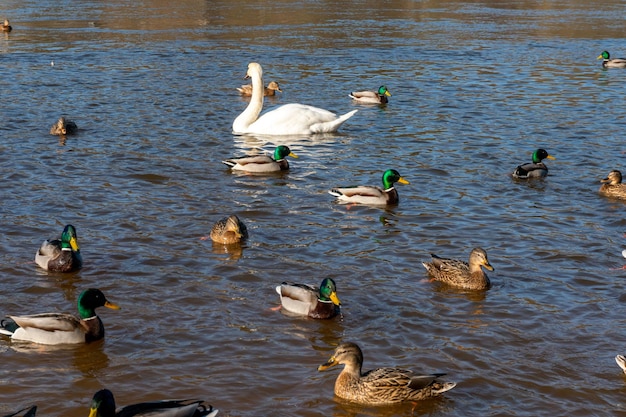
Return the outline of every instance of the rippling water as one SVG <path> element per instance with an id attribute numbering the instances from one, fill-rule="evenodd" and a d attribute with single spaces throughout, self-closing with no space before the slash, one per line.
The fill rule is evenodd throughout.
<path id="1" fill-rule="evenodd" d="M 15 29 L 0 36 L 1 215 L 6 240 L 2 254 L 1 314 L 72 311 L 81 289 L 98 286 L 123 310 L 99 312 L 108 331 L 106 341 L 82 347 L 41 347 L 0 340 L 0 413 L 37 403 L 40 416 L 86 416 L 93 392 L 108 386 L 122 405 L 149 399 L 199 397 L 209 400 L 227 416 L 410 416 L 412 404 L 378 408 L 353 406 L 332 397 L 337 370 L 318 373 L 316 369 L 341 341 L 357 341 L 365 352 L 365 368 L 396 365 L 424 372 L 444 372 L 459 385 L 442 398 L 417 404 L 415 415 L 610 415 L 626 411 L 623 401 L 626 380 L 612 358 L 625 348 L 619 327 L 623 322 L 624 202 L 598 197 L 599 179 L 624 166 L 625 102 L 622 95 L 626 70 L 603 70 L 595 57 L 603 50 L 624 55 L 622 1 L 575 2 L 485 1 L 234 2 L 228 1 L 6 1 L 2 10 Z M 231 122 L 248 103 L 235 92 L 250 61 L 262 63 L 266 82 L 278 80 L 285 93 L 266 101 L 266 107 L 298 101 L 341 113 L 360 108 L 336 136 L 266 140 L 231 135 Z M 274 287 L 285 279 L 317 284 L 325 275 L 335 278 L 343 305 L 343 317 L 329 321 L 294 319 L 271 309 L 279 304 Z M 490 273 L 493 288 L 483 293 L 457 291 L 428 282 L 421 264 L 431 253 L 465 259 L 473 246 L 485 247 L 495 271 Z M 31 262 L 41 240 L 57 236 L 66 222 L 76 225 L 86 267 L 72 275 L 47 274 Z M 386 168 L 395 168 L 412 184 L 399 186 L 400 205 L 387 209 L 338 205 L 326 190 L 357 183 L 378 185 Z M 289 173 L 264 177 L 231 174 L 220 160 L 285 141 L 299 156 Z M 247 223 L 251 238 L 239 251 L 229 251 L 202 240 L 216 220 L 235 212 Z M 555 156 L 548 179 L 534 182 L 513 181 L 510 172 L 540 146 Z M 386 107 L 357 106 L 346 96 L 351 90 L 376 88 L 385 83 L 393 95 Z M 62 113 L 77 122 L 80 134 L 61 140 L 48 134 L 50 126 Z"/>

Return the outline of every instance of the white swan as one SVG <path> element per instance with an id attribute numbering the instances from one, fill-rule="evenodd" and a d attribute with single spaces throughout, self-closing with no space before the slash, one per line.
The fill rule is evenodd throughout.
<path id="1" fill-rule="evenodd" d="M 233 134 L 285 135 L 304 135 L 334 132 L 348 119 L 358 111 L 356 110 L 351 111 L 339 117 L 335 114 L 329 111 L 311 106 L 296 103 L 283 105 L 258 117 L 263 107 L 263 95 L 264 89 L 261 64 L 256 63 L 249 63 L 246 78 L 251 78 L 253 91 L 250 102 L 244 111 L 233 121 Z"/>

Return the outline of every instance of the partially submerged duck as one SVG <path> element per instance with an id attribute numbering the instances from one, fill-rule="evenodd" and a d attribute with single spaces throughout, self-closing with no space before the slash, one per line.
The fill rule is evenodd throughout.
<path id="1" fill-rule="evenodd" d="M 162 417 L 213 417 L 218 414 L 218 410 L 213 408 L 210 404 L 205 401 L 196 399 L 184 400 L 167 400 L 146 402 L 129 405 L 116 409 L 115 399 L 112 392 L 107 389 L 102 389 L 94 394 L 91 403 L 89 417 L 132 417 L 139 416 Z"/>
<path id="2" fill-rule="evenodd" d="M 273 157 L 266 155 L 247 156 L 232 158 L 222 161 L 225 164 L 229 166 L 232 170 L 239 171 L 244 171 L 254 173 L 265 173 L 283 171 L 289 169 L 289 164 L 285 157 L 289 156 L 295 158 L 299 157 L 293 153 L 288 146 L 280 145 L 275 148 Z"/>
<path id="3" fill-rule="evenodd" d="M 96 314 L 95 309 L 102 306 L 119 311 L 119 306 L 108 301 L 101 290 L 92 288 L 84 291 L 79 295 L 77 303 L 79 316 L 66 313 L 48 313 L 20 316 L 10 316 L 0 321 L 0 333 L 10 336 L 12 340 L 27 341 L 40 344 L 48 345 L 88 343 L 102 339 L 105 333 L 102 321 Z"/>
<path id="4" fill-rule="evenodd" d="M 1 27 L 1 30 L 4 32 L 10 32 L 12 31 L 12 27 L 8 19 L 5 19 Z"/>
<path id="5" fill-rule="evenodd" d="M 622 184 L 622 175 L 620 171 L 616 170 L 612 170 L 606 177 L 600 181 L 603 185 L 599 188 L 599 194 L 609 197 L 624 199 L 626 199 L 626 184 Z"/>
<path id="6" fill-rule="evenodd" d="M 49 240 L 44 241 L 36 253 L 35 257 L 35 261 L 37 265 L 46 270 L 54 272 L 72 272 L 82 268 L 82 257 L 78 243 L 76 231 L 75 227 L 71 225 L 66 225 L 59 239 Z"/>
<path id="7" fill-rule="evenodd" d="M 375 369 L 362 373 L 363 353 L 356 343 L 347 342 L 339 345 L 328 361 L 317 368 L 320 372 L 336 365 L 344 365 L 344 368 L 336 379 L 334 390 L 336 396 L 346 400 L 366 405 L 380 405 L 410 401 L 417 401 L 435 397 L 455 387 L 456 383 L 442 381 L 438 378 L 446 374 L 418 375 L 409 370 L 388 367 Z"/>
<path id="8" fill-rule="evenodd" d="M 359 186 L 339 188 L 334 188 L 329 191 L 330 194 L 338 198 L 339 201 L 346 203 L 358 203 L 368 205 L 393 205 L 398 204 L 399 200 L 398 193 L 393 184 L 397 182 L 404 184 L 410 183 L 402 177 L 399 172 L 393 169 L 389 169 L 384 172 L 382 178 L 383 188 L 375 186 Z"/>
<path id="9" fill-rule="evenodd" d="M 247 229 L 244 223 L 235 215 L 231 215 L 222 219 L 215 223 L 210 233 L 210 237 L 214 242 L 222 244 L 234 244 L 240 242 L 248 237 Z"/>
<path id="10" fill-rule="evenodd" d="M 280 297 L 281 307 L 287 312 L 316 319 L 328 319 L 336 316 L 340 311 L 340 301 L 336 293 L 336 283 L 330 278 L 325 278 L 318 289 L 310 285 L 285 282 L 275 288 Z"/>
<path id="11" fill-rule="evenodd" d="M 608 51 L 604 51 L 596 58 L 599 59 L 603 59 L 602 64 L 603 68 L 626 68 L 626 59 L 622 58 L 617 58 L 611 59 Z"/>
<path id="12" fill-rule="evenodd" d="M 60 135 L 71 135 L 77 133 L 77 125 L 73 121 L 69 120 L 62 116 L 58 121 L 53 124 L 50 130 L 50 134 L 59 136 Z"/>
<path id="13" fill-rule="evenodd" d="M 482 290 L 490 288 L 490 281 L 486 274 L 482 269 L 483 267 L 491 271 L 495 270 L 490 264 L 485 250 L 481 248 L 474 248 L 471 252 L 469 258 L 469 263 L 460 260 L 441 258 L 431 253 L 432 261 L 422 263 L 433 280 L 444 282 L 449 285 L 465 289 L 476 290 Z"/>
<path id="14" fill-rule="evenodd" d="M 387 87 L 383 85 L 379 87 L 378 91 L 359 91 L 351 92 L 349 95 L 352 99 L 359 103 L 368 104 L 384 104 L 388 103 L 388 97 L 391 97 L 391 93 L 388 91 Z"/>
<path id="15" fill-rule="evenodd" d="M 520 165 L 513 171 L 512 176 L 519 179 L 540 178 L 547 176 L 548 172 L 548 168 L 542 161 L 547 158 L 552 160 L 557 159 L 541 148 L 534 151 L 532 155 L 532 162 Z"/>
<path id="16" fill-rule="evenodd" d="M 272 80 L 264 89 L 264 96 L 275 96 L 276 92 L 283 92 L 280 88 L 278 83 Z M 252 87 L 251 83 L 246 85 L 243 85 L 239 88 L 237 88 L 241 95 L 246 96 L 252 96 Z"/>

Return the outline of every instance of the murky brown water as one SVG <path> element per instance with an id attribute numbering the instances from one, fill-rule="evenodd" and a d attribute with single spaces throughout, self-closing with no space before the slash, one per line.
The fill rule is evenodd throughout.
<path id="1" fill-rule="evenodd" d="M 157 1 L 97 2 L 6 1 L 0 13 L 12 20 L 13 33 L 0 35 L 1 218 L 5 237 L 1 266 L 0 314 L 74 311 L 76 297 L 83 288 L 98 287 L 123 310 L 99 312 L 107 330 L 106 340 L 89 346 L 50 348 L 0 341 L 0 414 L 36 403 L 41 416 L 86 416 L 92 394 L 103 386 L 113 390 L 120 405 L 151 399 L 198 397 L 209 400 L 226 416 L 410 416 L 412 405 L 377 408 L 353 406 L 332 398 L 336 371 L 316 372 L 340 341 L 357 341 L 365 352 L 364 368 L 397 365 L 424 372 L 444 372 L 459 385 L 441 399 L 417 405 L 415 415 L 613 415 L 626 412 L 623 399 L 626 380 L 612 358 L 626 349 L 620 329 L 623 322 L 624 203 L 598 197 L 599 180 L 611 170 L 624 168 L 625 70 L 602 70 L 596 56 L 603 50 L 626 55 L 623 39 L 623 2 L 388 1 L 336 2 Z M 236 92 L 250 60 L 262 63 L 267 81 L 278 80 L 285 93 L 266 101 L 267 106 L 299 101 L 343 113 L 355 108 L 347 92 L 386 85 L 393 95 L 385 108 L 362 106 L 337 136 L 283 139 L 299 156 L 289 173 L 265 177 L 231 174 L 219 161 L 257 146 L 274 147 L 258 138 L 232 137 L 231 122 L 247 104 Z M 274 287 L 284 280 L 318 283 L 325 275 L 336 279 L 344 317 L 329 321 L 295 320 L 271 309 L 279 304 Z M 484 294 L 455 291 L 428 282 L 421 263 L 431 252 L 464 259 L 474 245 L 485 248 L 496 271 L 489 274 L 494 287 Z M 386 210 L 338 205 L 326 191 L 334 186 L 377 182 L 386 168 L 395 168 L 412 184 L 399 187 L 400 206 Z M 40 272 L 32 261 L 37 246 L 71 221 L 77 228 L 86 267 L 74 275 L 57 275 Z M 247 223 L 250 239 L 241 250 L 229 252 L 202 239 L 215 221 L 234 212 Z M 555 156 L 547 180 L 528 183 L 511 180 L 510 172 L 540 146 Z M 81 132 L 63 142 L 48 134 L 49 126 L 63 113 L 76 121 Z"/>

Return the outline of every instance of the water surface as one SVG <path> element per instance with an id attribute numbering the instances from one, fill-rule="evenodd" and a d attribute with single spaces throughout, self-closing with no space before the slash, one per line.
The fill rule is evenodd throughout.
<path id="1" fill-rule="evenodd" d="M 226 416 L 411 416 L 412 404 L 378 408 L 353 406 L 332 397 L 336 371 L 316 371 L 341 341 L 359 342 L 365 354 L 364 368 L 398 365 L 422 372 L 443 372 L 459 385 L 442 398 L 417 404 L 414 415 L 608 415 L 622 413 L 625 379 L 612 358 L 625 347 L 619 326 L 623 323 L 624 202 L 598 197 L 599 180 L 624 164 L 625 103 L 622 94 L 626 71 L 602 69 L 596 58 L 605 48 L 617 57 L 623 52 L 623 2 L 393 1 L 324 2 L 310 1 L 100 1 L 7 1 L 2 11 L 15 29 L 0 36 L 2 223 L 6 240 L 2 254 L 1 314 L 73 311 L 79 292 L 97 286 L 123 310 L 99 312 L 107 329 L 106 340 L 89 346 L 50 348 L 0 341 L 0 411 L 8 412 L 36 402 L 41 416 L 86 416 L 92 394 L 103 386 L 113 390 L 120 405 L 152 399 L 200 397 L 209 400 Z M 360 109 L 336 136 L 283 138 L 233 137 L 230 123 L 248 104 L 236 91 L 251 60 L 262 63 L 266 81 L 278 80 L 285 93 L 266 101 L 266 107 L 300 101 L 340 113 Z M 271 309 L 279 304 L 274 287 L 286 279 L 317 284 L 326 276 L 335 278 L 343 305 L 343 317 L 329 321 L 294 319 Z M 475 245 L 486 249 L 495 271 L 489 274 L 494 288 L 478 293 L 459 291 L 428 282 L 422 263 L 431 253 L 464 259 Z M 39 271 L 31 260 L 42 239 L 56 237 L 67 222 L 76 225 L 86 266 L 78 274 L 60 275 Z M 336 185 L 377 184 L 386 168 L 395 168 L 412 184 L 399 186 L 400 205 L 386 209 L 338 205 L 326 191 Z M 220 160 L 285 142 L 299 155 L 288 173 L 264 177 L 231 174 Z M 247 223 L 251 239 L 238 250 L 227 250 L 202 239 L 215 221 L 234 212 Z M 555 156 L 548 179 L 529 183 L 512 180 L 510 173 L 540 146 Z M 386 107 L 354 105 L 347 94 L 355 89 L 375 89 L 385 83 L 393 95 Z M 80 132 L 64 140 L 48 135 L 49 127 L 62 113 L 77 122 Z"/>

